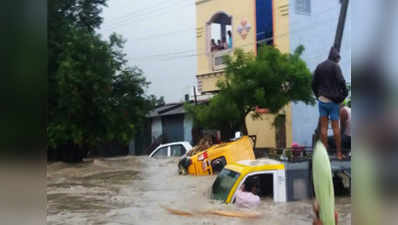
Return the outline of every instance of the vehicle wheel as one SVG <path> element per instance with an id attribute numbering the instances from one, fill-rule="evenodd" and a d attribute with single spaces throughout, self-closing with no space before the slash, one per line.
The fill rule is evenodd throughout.
<path id="1" fill-rule="evenodd" d="M 211 165 L 213 169 L 213 173 L 217 173 L 221 172 L 221 171 L 224 167 L 226 165 L 226 161 L 224 157 L 221 157 L 216 159 L 211 162 Z"/>

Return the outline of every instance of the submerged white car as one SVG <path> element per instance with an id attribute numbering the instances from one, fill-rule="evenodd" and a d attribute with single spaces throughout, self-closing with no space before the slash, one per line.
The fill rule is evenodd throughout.
<path id="1" fill-rule="evenodd" d="M 191 143 L 187 142 L 173 142 L 171 143 L 163 144 L 157 147 L 149 156 L 149 157 L 154 158 L 159 158 L 176 157 L 180 157 L 185 156 L 186 153 L 192 149 Z"/>

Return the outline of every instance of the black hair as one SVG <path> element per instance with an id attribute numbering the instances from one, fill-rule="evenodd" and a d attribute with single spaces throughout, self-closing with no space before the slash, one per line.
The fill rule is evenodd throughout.
<path id="1" fill-rule="evenodd" d="M 245 190 L 249 192 L 251 192 L 253 187 L 255 187 L 257 183 L 257 179 L 254 177 L 249 177 L 245 182 Z"/>
<path id="2" fill-rule="evenodd" d="M 341 58 L 339 51 L 334 47 L 333 46 L 330 50 L 328 59 L 333 61 L 335 62 L 339 62 Z"/>

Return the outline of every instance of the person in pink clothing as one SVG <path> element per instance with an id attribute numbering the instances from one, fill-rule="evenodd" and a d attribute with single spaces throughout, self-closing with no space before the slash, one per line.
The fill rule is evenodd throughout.
<path id="1" fill-rule="evenodd" d="M 256 193 L 256 183 L 252 180 L 248 179 L 243 185 L 242 183 L 240 190 L 237 191 L 235 203 L 240 207 L 249 208 L 257 207 L 258 206 L 260 202 L 260 197 L 254 193 Z"/>

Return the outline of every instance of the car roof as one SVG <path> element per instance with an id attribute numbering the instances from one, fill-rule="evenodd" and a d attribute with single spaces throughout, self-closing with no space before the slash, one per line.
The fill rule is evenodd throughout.
<path id="1" fill-rule="evenodd" d="M 284 170 L 284 167 L 285 168 L 283 163 L 279 161 L 267 158 L 260 158 L 262 159 L 250 160 L 244 160 L 233 163 L 227 165 L 226 168 L 242 174 L 247 174 L 247 173 L 264 171 L 277 170 Z"/>
<path id="2" fill-rule="evenodd" d="M 169 142 L 171 143 L 162 144 L 155 148 L 149 155 L 150 156 L 152 156 L 155 152 L 159 150 L 160 148 L 170 146 L 168 145 L 180 144 L 184 145 L 185 149 L 187 146 L 191 148 L 186 149 L 188 152 L 192 147 L 189 142 Z"/>
<path id="3" fill-rule="evenodd" d="M 185 145 L 186 144 L 190 145 L 190 143 L 188 142 L 172 142 L 168 143 L 159 145 L 159 147 L 163 147 L 176 144 L 180 144 Z"/>
<path id="4" fill-rule="evenodd" d="M 265 158 L 259 158 L 261 159 L 251 160 L 244 160 L 238 161 L 239 164 L 247 166 L 253 166 L 270 165 L 278 165 L 283 163 L 281 162 L 273 159 Z"/>

